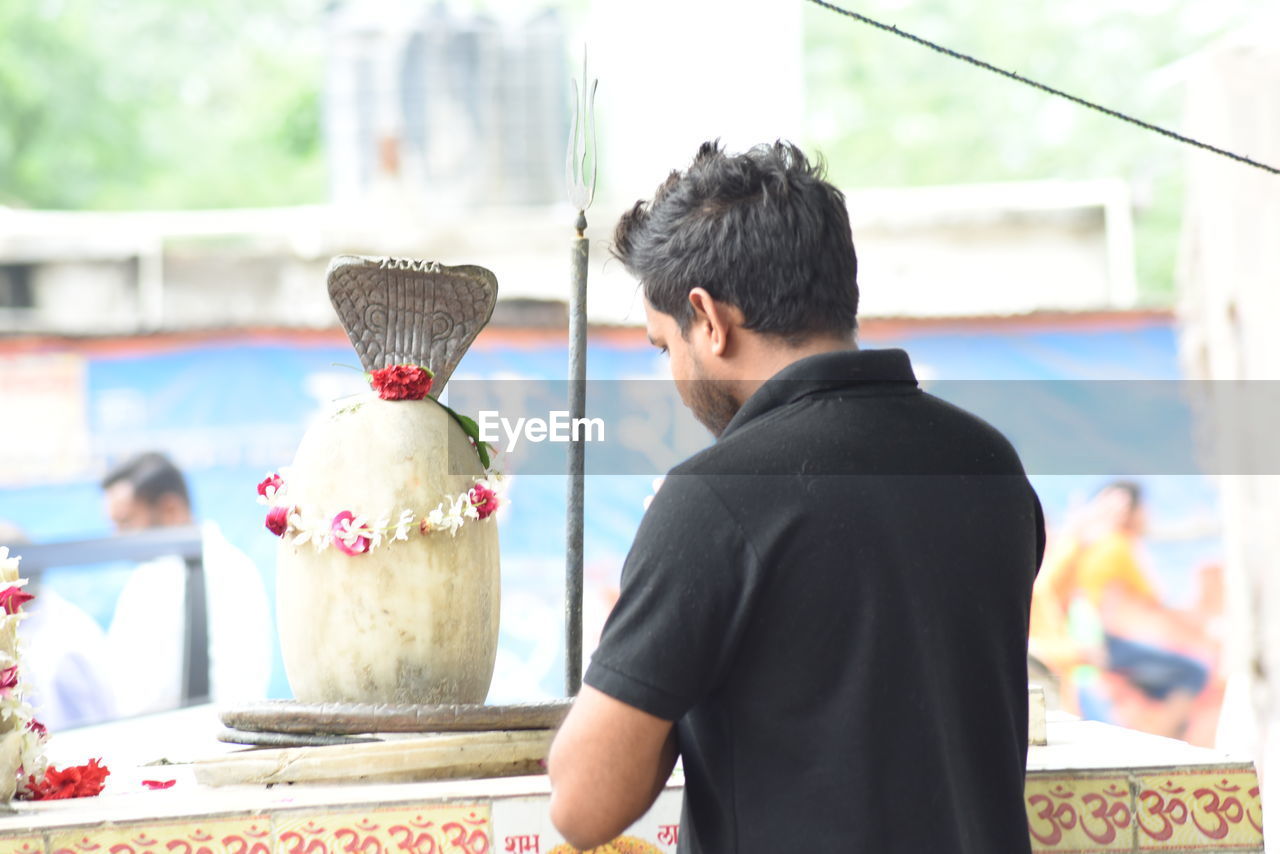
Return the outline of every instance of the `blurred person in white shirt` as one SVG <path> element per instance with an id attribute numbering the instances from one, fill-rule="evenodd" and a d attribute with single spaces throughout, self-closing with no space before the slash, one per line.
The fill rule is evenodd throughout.
<path id="1" fill-rule="evenodd" d="M 25 616 L 18 628 L 22 652 L 20 675 L 26 697 L 35 709 L 35 718 L 53 732 L 109 720 L 116 716 L 113 677 L 103 630 L 87 612 L 32 577 L 24 590 L 35 597 L 21 608 Z M 14 556 L 21 556 L 23 546 L 31 542 L 26 533 L 11 523 L 0 520 L 0 546 L 6 546 Z"/>
<path id="2" fill-rule="evenodd" d="M 176 709 L 182 701 L 186 567 L 179 556 L 165 556 L 137 566 L 119 597 L 107 635 L 108 647 L 121 678 L 117 680 L 116 702 L 121 716 Z M 263 699 L 267 694 L 271 667 L 271 631 L 267 594 L 260 574 L 251 559 L 225 539 L 215 523 L 207 521 L 201 525 L 203 574 L 206 591 L 211 701 L 221 704 Z M 118 533 L 194 524 L 195 520 L 185 476 L 167 457 L 155 451 L 132 456 L 111 470 L 102 481 L 107 512 Z"/>

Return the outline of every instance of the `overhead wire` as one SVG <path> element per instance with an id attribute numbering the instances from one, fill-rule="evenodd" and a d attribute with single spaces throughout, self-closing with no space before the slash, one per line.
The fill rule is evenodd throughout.
<path id="1" fill-rule="evenodd" d="M 1135 117 L 1120 111 L 1061 90 L 924 38 L 902 29 L 824 0 L 808 0 L 813 4 L 924 46 L 942 54 L 1042 91 L 1174 140 L 1236 161 L 1273 174 L 1280 174 L 1280 168 L 1255 160 L 1249 157 L 1202 141 Z"/>

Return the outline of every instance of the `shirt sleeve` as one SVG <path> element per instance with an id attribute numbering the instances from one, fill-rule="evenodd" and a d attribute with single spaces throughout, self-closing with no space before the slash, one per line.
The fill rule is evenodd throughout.
<path id="1" fill-rule="evenodd" d="M 623 568 L 619 598 L 605 625 L 601 640 L 584 677 L 585 683 L 627 704 L 667 720 L 676 721 L 718 684 L 746 627 L 761 583 L 759 562 L 721 498 L 703 478 L 695 475 L 672 475 L 667 478 L 644 517 Z"/>

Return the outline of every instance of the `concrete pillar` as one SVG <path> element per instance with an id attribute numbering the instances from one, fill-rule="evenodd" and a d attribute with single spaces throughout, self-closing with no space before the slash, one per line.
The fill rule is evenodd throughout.
<path id="1" fill-rule="evenodd" d="M 1182 354 L 1189 377 L 1205 381 L 1196 391 L 1207 463 L 1218 476 L 1226 547 L 1228 701 L 1220 730 L 1220 746 L 1251 751 L 1262 773 L 1265 824 L 1280 829 L 1280 476 L 1280 407 L 1271 400 L 1271 383 L 1242 382 L 1280 378 L 1280 177 L 1203 151 L 1189 154 L 1179 288 Z M 1275 166 L 1280 161 L 1280 19 L 1272 17 L 1187 61 L 1186 133 Z"/>

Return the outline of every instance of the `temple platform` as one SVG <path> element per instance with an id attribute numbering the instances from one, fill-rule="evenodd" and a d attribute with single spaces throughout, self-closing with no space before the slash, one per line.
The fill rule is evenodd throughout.
<path id="1" fill-rule="evenodd" d="M 215 740 L 222 728 L 214 708 L 206 706 L 56 734 L 49 744 L 49 759 L 60 767 L 100 756 L 113 771 L 99 797 L 48 802 L 16 802 L 0 814 L 0 854 L 383 854 L 402 850 L 414 854 L 453 854 L 569 852 L 547 818 L 549 789 L 545 776 L 426 782 L 202 786 L 190 763 L 244 749 Z M 1262 852 L 1261 802 L 1252 762 L 1170 740 L 1051 713 L 1047 722 L 1047 745 L 1030 748 L 1026 789 L 1028 828 L 1036 852 Z M 678 771 L 656 804 L 612 849 L 627 852 L 674 852 L 678 838 L 682 780 Z M 151 791 L 142 781 L 176 782 L 169 788 Z M 927 807 L 921 804 L 919 820 L 928 822 Z"/>

